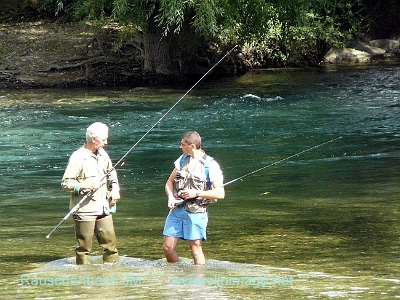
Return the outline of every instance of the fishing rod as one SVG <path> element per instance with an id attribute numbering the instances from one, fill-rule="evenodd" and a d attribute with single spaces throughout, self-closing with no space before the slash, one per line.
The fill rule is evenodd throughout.
<path id="1" fill-rule="evenodd" d="M 221 186 L 224 187 L 231 184 L 243 179 L 244 178 L 261 171 L 265 169 L 276 165 L 285 161 L 287 161 L 306 152 L 308 152 L 312 150 L 322 146 L 326 144 L 334 142 L 334 141 L 342 138 L 342 136 L 340 136 L 322 143 L 304 150 L 295 154 L 289 156 L 280 160 L 263 167 L 243 175 L 226 183 Z M 182 200 L 178 201 L 175 203 L 176 207 L 183 204 L 186 201 L 182 199 Z M 213 203 L 212 199 L 211 202 L 207 202 L 209 203 Z"/>
<path id="2" fill-rule="evenodd" d="M 174 105 L 156 122 L 139 140 L 127 151 L 115 165 L 116 166 L 123 161 L 138 144 L 156 127 L 183 99 L 201 82 L 207 75 L 229 55 L 234 49 L 238 47 L 238 45 L 236 45 L 229 51 L 216 63 L 195 83 L 178 101 L 176 101 Z"/>
<path id="3" fill-rule="evenodd" d="M 230 50 L 218 61 L 193 85 L 183 96 L 177 100 L 171 108 L 169 108 L 167 112 L 163 114 L 159 120 L 152 126 L 148 130 L 120 159 L 114 165 L 100 181 L 101 182 L 125 159 L 144 138 L 159 124 L 195 87 L 209 74 L 235 49 L 239 46 L 236 45 Z M 74 213 L 79 209 L 81 205 L 90 195 L 94 194 L 98 190 L 92 190 L 85 194 L 85 196 L 67 213 L 64 217 L 53 229 L 47 236 L 46 234 L 46 239 L 49 239 L 52 234 Z"/>
<path id="4" fill-rule="evenodd" d="M 340 136 L 333 139 L 327 141 L 315 146 L 309 148 L 295 154 L 289 156 L 280 160 L 263 167 L 248 173 L 230 181 L 222 185 L 226 186 L 236 182 L 243 179 L 244 178 L 261 171 L 265 169 L 276 165 L 285 161 L 287 161 L 306 152 L 308 152 L 312 150 L 322 146 L 326 144 L 334 142 L 334 141 L 342 138 L 342 136 Z"/>

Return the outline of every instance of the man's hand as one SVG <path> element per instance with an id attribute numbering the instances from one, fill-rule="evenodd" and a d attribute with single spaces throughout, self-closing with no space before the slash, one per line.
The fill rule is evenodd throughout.
<path id="1" fill-rule="evenodd" d="M 185 200 L 192 199 L 198 197 L 197 194 L 199 191 L 200 190 L 191 189 L 188 189 L 180 191 L 179 196 L 181 198 Z"/>
<path id="2" fill-rule="evenodd" d="M 113 188 L 111 191 L 110 199 L 111 199 L 109 203 L 110 206 L 114 206 L 120 199 L 120 193 L 119 189 L 117 189 Z"/>
<path id="3" fill-rule="evenodd" d="M 185 201 L 181 199 L 177 199 L 174 197 L 169 197 L 168 200 L 168 207 L 169 209 L 173 209 L 177 206 L 181 204 L 181 203 Z"/>

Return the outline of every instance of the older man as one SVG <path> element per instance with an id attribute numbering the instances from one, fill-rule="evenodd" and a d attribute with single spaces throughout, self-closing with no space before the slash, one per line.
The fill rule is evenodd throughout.
<path id="1" fill-rule="evenodd" d="M 109 156 L 103 148 L 107 145 L 108 137 L 108 126 L 102 123 L 98 122 L 92 124 L 87 128 L 86 135 L 86 143 L 71 155 L 61 183 L 62 188 L 66 191 L 70 193 L 70 210 L 84 197 L 86 193 L 90 192 L 89 196 L 81 205 L 77 212 L 73 214 L 77 242 L 76 251 L 76 264 L 90 264 L 89 256 L 92 246 L 93 233 L 96 237 L 98 242 L 103 248 L 103 262 L 108 263 L 117 262 L 119 257 L 116 246 L 117 242 L 110 207 L 112 207 L 120 200 L 120 191 L 116 172 L 113 168 L 112 163 Z"/>

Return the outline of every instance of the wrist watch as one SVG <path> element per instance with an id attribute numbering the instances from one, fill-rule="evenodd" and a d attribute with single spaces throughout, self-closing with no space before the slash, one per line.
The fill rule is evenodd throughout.
<path id="1" fill-rule="evenodd" d="M 198 191 L 197 190 L 196 195 L 197 197 L 201 197 L 200 194 L 202 192 Z"/>

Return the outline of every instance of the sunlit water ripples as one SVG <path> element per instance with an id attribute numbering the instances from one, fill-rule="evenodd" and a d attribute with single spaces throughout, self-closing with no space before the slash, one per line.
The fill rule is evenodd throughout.
<path id="1" fill-rule="evenodd" d="M 67 220 L 48 241 L 45 237 L 68 211 L 68 195 L 60 189 L 60 181 L 70 154 L 83 144 L 86 127 L 94 121 L 103 121 L 110 126 L 110 140 L 107 149 L 115 163 L 184 94 L 187 90 L 138 88 L 124 90 L 102 89 L 0 91 L 0 117 L 1 139 L 0 232 L 2 239 L 0 298 L 5 299 L 352 299 L 400 299 L 399 283 L 400 227 L 399 223 L 400 135 L 400 68 L 396 66 L 323 70 L 270 70 L 233 79 L 203 83 L 191 93 L 137 146 L 118 168 L 123 196 L 114 217 L 122 260 L 118 265 L 101 265 L 99 246 L 93 249 L 93 266 L 74 265 L 74 233 L 72 221 Z M 208 265 L 200 268 L 193 266 L 185 242 L 181 242 L 178 251 L 184 258 L 176 265 L 167 264 L 162 253 L 162 230 L 167 212 L 164 184 L 172 168 L 172 163 L 180 153 L 179 144 L 183 131 L 197 129 L 203 137 L 205 150 L 221 163 L 226 182 L 288 157 L 292 158 L 227 186 L 227 198 L 210 207 L 209 240 L 204 244 Z M 308 149 L 340 136 L 342 138 L 304 153 Z M 103 282 L 107 277 L 119 279 L 113 284 Z M 84 275 L 89 280 L 72 283 Z M 47 281 L 37 285 L 27 279 Z"/>

